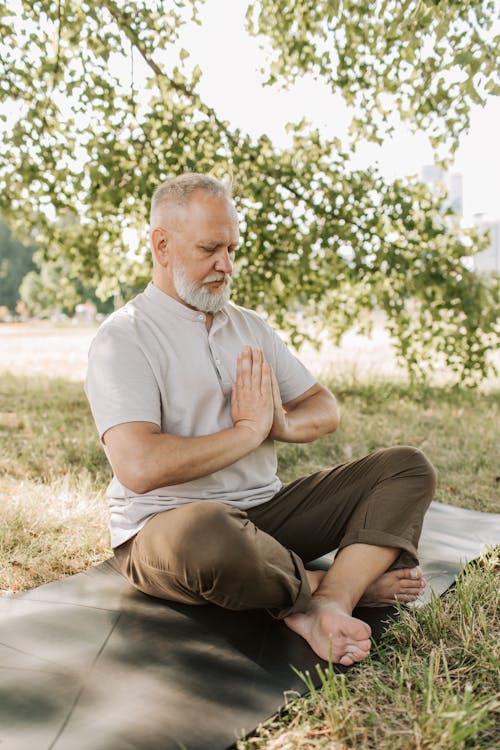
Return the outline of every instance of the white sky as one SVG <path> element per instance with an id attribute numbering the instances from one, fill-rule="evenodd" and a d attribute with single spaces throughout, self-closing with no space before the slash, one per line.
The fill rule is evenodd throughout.
<path id="1" fill-rule="evenodd" d="M 266 132 L 277 146 L 289 143 L 283 126 L 289 121 L 300 121 L 304 117 L 320 128 L 325 135 L 341 137 L 346 131 L 347 113 L 340 96 L 332 96 L 326 87 L 309 79 L 304 79 L 288 92 L 262 86 L 263 77 L 258 72 L 265 62 L 264 54 L 258 48 L 263 41 L 250 37 L 245 30 L 244 15 L 249 0 L 208 0 L 201 12 L 202 25 L 185 27 L 180 44 L 191 52 L 190 62 L 200 65 L 203 75 L 199 90 L 203 100 L 214 108 L 220 116 L 244 131 L 256 135 Z M 462 136 L 452 171 L 462 172 L 463 178 L 464 218 L 468 224 L 475 213 L 484 213 L 487 219 L 500 218 L 500 97 L 490 97 L 485 108 L 473 106 L 470 131 Z M 360 167 L 376 164 L 387 178 L 420 174 L 422 166 L 433 162 L 432 150 L 425 135 L 412 135 L 402 125 L 393 137 L 381 146 L 369 144 L 360 147 L 355 166 Z"/>

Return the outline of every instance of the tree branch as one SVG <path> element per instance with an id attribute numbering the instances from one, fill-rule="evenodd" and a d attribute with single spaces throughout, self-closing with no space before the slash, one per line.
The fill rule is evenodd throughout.
<path id="1" fill-rule="evenodd" d="M 169 77 L 153 59 L 148 51 L 144 49 L 140 39 L 132 27 L 133 19 L 131 15 L 120 10 L 112 0 L 102 0 L 103 4 L 117 24 L 119 28 L 128 38 L 158 79 L 167 81 L 170 87 L 186 96 L 205 114 L 213 120 L 224 134 L 233 147 L 238 146 L 238 141 L 225 122 L 221 121 L 214 110 L 203 102 L 199 96 L 187 86 Z M 317 208 L 313 201 L 309 201 L 287 182 L 283 183 L 280 179 L 280 184 L 292 195 L 298 200 L 302 201 L 310 208 Z M 372 237 L 376 237 L 375 233 L 371 232 L 352 219 L 348 222 L 353 226 Z M 393 241 L 388 244 L 399 250 L 405 249 Z M 248 153 L 249 160 L 255 163 L 256 157 Z"/>
<path id="2" fill-rule="evenodd" d="M 205 114 L 214 121 L 230 142 L 234 146 L 238 145 L 238 141 L 225 123 L 219 119 L 214 109 L 205 104 L 195 92 L 183 83 L 174 80 L 167 75 L 155 61 L 149 53 L 144 47 L 139 37 L 132 27 L 133 18 L 128 14 L 120 10 L 112 0 L 103 0 L 103 4 L 117 24 L 120 30 L 124 33 L 134 46 L 160 82 L 164 80 L 167 81 L 170 87 L 187 97 Z"/>
<path id="3" fill-rule="evenodd" d="M 61 4 L 62 0 L 58 0 L 57 15 L 57 22 L 58 28 L 57 39 L 56 56 L 56 60 L 54 66 L 54 71 L 53 88 L 55 88 L 56 82 L 57 74 L 59 70 L 60 62 L 60 49 L 61 31 L 61 27 L 62 11 Z"/>

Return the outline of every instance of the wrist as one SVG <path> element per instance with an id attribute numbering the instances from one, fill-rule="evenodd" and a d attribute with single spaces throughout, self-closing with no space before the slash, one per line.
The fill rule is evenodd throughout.
<path id="1" fill-rule="evenodd" d="M 250 422 L 245 420 L 241 420 L 234 424 L 233 430 L 236 430 L 240 441 L 242 440 L 249 445 L 250 450 L 251 450 L 257 447 L 262 443 L 266 436 L 261 434 L 255 426 Z"/>
<path id="2" fill-rule="evenodd" d="M 278 441 L 287 442 L 291 441 L 290 426 L 287 414 L 284 413 L 281 419 L 276 423 L 273 426 L 270 433 L 270 437 Z"/>

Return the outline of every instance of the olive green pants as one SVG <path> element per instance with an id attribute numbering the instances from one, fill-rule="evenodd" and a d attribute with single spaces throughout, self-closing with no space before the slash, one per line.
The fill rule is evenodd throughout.
<path id="1" fill-rule="evenodd" d="M 402 551 L 392 568 L 413 566 L 418 562 L 417 549 L 424 516 L 435 490 L 436 476 L 434 469 L 422 452 L 412 447 L 399 446 L 376 451 L 363 458 L 297 480 L 285 486 L 268 502 L 245 511 L 222 502 L 200 501 L 155 514 L 134 537 L 115 549 L 115 556 L 122 572 L 137 589 L 156 597 L 192 604 L 213 603 L 234 610 L 264 608 L 279 618 L 308 609 L 311 593 L 303 564 L 334 550 L 356 543 L 393 547 Z"/>

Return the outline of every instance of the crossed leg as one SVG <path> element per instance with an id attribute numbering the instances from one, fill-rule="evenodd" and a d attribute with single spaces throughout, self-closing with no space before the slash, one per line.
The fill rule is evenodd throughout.
<path id="1" fill-rule="evenodd" d="M 137 588 L 156 597 L 196 604 L 213 603 L 232 610 L 264 608 L 304 638 L 319 656 L 347 666 L 366 658 L 370 650 L 370 627 L 351 615 L 358 602 L 410 601 L 418 596 L 424 584 L 421 571 L 414 564 L 422 520 L 435 488 L 435 472 L 421 452 L 406 446 L 377 452 L 347 465 L 315 474 L 286 486 L 269 502 L 246 511 L 215 501 L 194 502 L 153 516 L 136 536 L 114 551 L 122 571 Z M 341 548 L 327 574 L 307 572 L 303 564 L 337 547 Z"/>
<path id="2" fill-rule="evenodd" d="M 390 570 L 378 577 L 373 583 L 369 585 L 358 603 L 359 606 L 372 607 L 392 605 L 396 602 L 407 604 L 416 601 L 425 590 L 426 584 L 422 570 L 419 566 Z M 312 595 L 316 591 L 326 574 L 326 570 L 305 570 L 308 579 Z"/>
<path id="3" fill-rule="evenodd" d="M 369 655 L 371 629 L 366 623 L 352 616 L 352 611 L 368 588 L 383 575 L 399 555 L 399 549 L 362 544 L 354 544 L 344 548 L 338 553 L 332 566 L 323 578 L 313 593 L 309 609 L 304 613 L 293 614 L 285 618 L 286 625 L 303 637 L 319 657 L 348 666 L 365 658 Z"/>
<path id="4" fill-rule="evenodd" d="M 328 573 L 306 572 L 312 596 L 308 607 L 301 612 L 297 609 L 283 618 L 287 626 L 302 636 L 319 656 L 347 666 L 366 658 L 370 650 L 370 627 L 351 615 L 356 604 L 374 606 L 399 601 L 405 603 L 415 600 L 423 591 L 425 583 L 421 569 L 416 564 L 416 547 L 424 513 L 433 495 L 436 479 L 434 469 L 420 452 L 406 446 L 373 453 L 358 461 L 335 469 L 332 473 L 315 475 L 319 481 L 310 496 L 321 508 L 321 500 L 329 495 L 336 500 L 337 510 L 345 497 L 346 517 L 336 518 L 331 531 L 331 550 L 336 542 L 341 546 Z M 302 532 L 306 548 L 299 537 L 306 524 L 303 504 L 298 510 L 294 531 L 295 539 L 291 539 L 292 522 L 287 518 L 286 529 L 278 529 L 276 536 L 287 546 L 296 547 L 304 560 L 313 559 L 307 544 L 316 542 L 325 517 L 335 518 L 326 514 L 316 518 L 316 524 L 309 527 L 309 534 Z M 312 501 L 310 519 L 316 513 Z"/>

